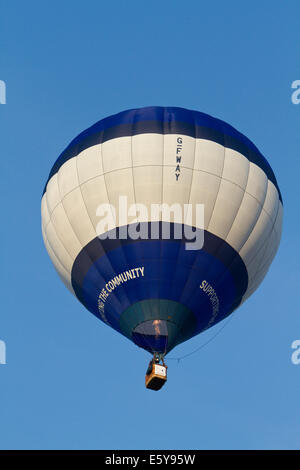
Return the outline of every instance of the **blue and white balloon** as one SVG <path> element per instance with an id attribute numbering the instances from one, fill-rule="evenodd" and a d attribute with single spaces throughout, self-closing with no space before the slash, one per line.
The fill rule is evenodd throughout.
<path id="1" fill-rule="evenodd" d="M 283 210 L 281 194 L 271 167 L 253 143 L 246 137 L 226 123 L 202 113 L 174 107 L 148 107 L 123 112 L 100 121 L 76 137 L 57 159 L 49 175 L 42 199 L 42 228 L 45 245 L 52 261 L 63 282 L 88 310 L 105 323 L 148 351 L 166 354 L 175 346 L 223 320 L 245 301 L 257 288 L 264 278 L 275 255 L 280 242 Z M 170 207 L 175 204 L 183 209 L 185 205 L 204 205 L 204 220 L 190 222 L 168 211 L 151 214 L 152 205 Z M 184 227 L 203 234 L 203 246 L 199 249 L 187 249 Z M 129 206 L 147 208 L 139 211 L 137 218 L 127 221 L 120 206 L 120 196 Z M 156 224 L 156 236 L 140 237 L 127 236 L 129 232 L 147 231 L 152 223 Z M 106 215 L 109 224 L 101 223 L 102 207 L 116 208 Z M 169 238 L 161 234 L 168 225 L 170 231 Z M 178 227 L 184 235 L 180 238 L 175 236 Z"/>

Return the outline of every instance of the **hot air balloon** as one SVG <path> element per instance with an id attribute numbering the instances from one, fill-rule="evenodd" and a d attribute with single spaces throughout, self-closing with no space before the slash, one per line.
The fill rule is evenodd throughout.
<path id="1" fill-rule="evenodd" d="M 101 120 L 75 138 L 61 154 L 53 165 L 44 189 L 41 206 L 43 239 L 48 253 L 62 281 L 84 306 L 99 319 L 153 355 L 146 376 L 147 388 L 159 389 L 166 380 L 166 369 L 164 358 L 174 347 L 222 321 L 244 302 L 257 288 L 265 276 L 278 248 L 280 242 L 283 210 L 281 193 L 269 163 L 250 140 L 227 123 L 203 113 L 175 107 L 148 107 L 125 111 Z M 186 207 L 203 207 L 199 219 L 189 217 Z M 192 235 L 198 243 L 191 243 Z"/>

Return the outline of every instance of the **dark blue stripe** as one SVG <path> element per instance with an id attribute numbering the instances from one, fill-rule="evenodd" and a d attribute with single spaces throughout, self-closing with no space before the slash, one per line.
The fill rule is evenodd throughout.
<path id="1" fill-rule="evenodd" d="M 128 110 L 101 120 L 77 136 L 60 155 L 52 168 L 45 186 L 44 191 L 45 193 L 47 184 L 50 179 L 66 161 L 77 155 L 82 151 L 94 145 L 99 144 L 114 138 L 145 133 L 180 134 L 210 140 L 237 151 L 261 168 L 276 187 L 281 201 L 283 200 L 274 174 L 268 162 L 253 143 L 249 139 L 227 123 L 203 113 L 176 107 L 147 107 L 145 108 Z"/>
<path id="2" fill-rule="evenodd" d="M 176 240 L 174 234 L 178 232 L 175 227 L 175 223 L 170 223 L 170 239 L 176 242 L 177 251 L 178 257 L 180 253 L 189 264 L 197 265 L 197 259 L 202 250 L 204 251 L 217 257 L 231 273 L 235 280 L 235 283 L 240 285 L 239 294 L 243 295 L 247 288 L 248 282 L 247 270 L 240 256 L 227 242 L 215 235 L 205 230 L 204 231 L 204 244 L 201 250 L 185 250 L 185 244 L 188 240 L 185 238 L 184 233 L 180 240 Z M 114 275 L 118 274 L 118 271 L 121 267 L 121 260 L 113 255 L 115 249 L 128 245 L 135 245 L 133 248 L 135 252 L 139 249 L 141 241 L 137 240 L 132 240 L 131 238 L 119 239 L 119 228 L 116 228 L 116 235 L 115 239 L 111 238 L 108 231 L 107 238 L 103 239 L 96 237 L 83 248 L 76 258 L 73 265 L 71 275 L 73 287 L 79 300 L 81 300 L 81 291 L 85 276 L 95 262 L 100 258 L 110 253 L 109 265 L 117 266 Z M 153 252 L 154 248 L 150 246 L 151 238 L 142 241 L 149 244 L 148 249 L 144 252 L 141 248 L 139 253 L 141 259 L 145 257 L 149 258 L 160 255 L 164 259 L 166 255 L 162 246 L 162 252 Z M 127 261 L 124 257 L 122 264 L 122 270 L 128 270 Z M 160 239 L 162 239 L 162 228 L 163 222 L 158 222 Z M 149 234 L 151 223 L 148 222 L 148 232 Z M 197 229 L 193 228 L 194 232 Z M 180 257 L 177 261 L 180 262 Z"/>
<path id="3" fill-rule="evenodd" d="M 133 304 L 148 299 L 168 299 L 181 303 L 193 312 L 197 320 L 197 326 L 193 334 L 203 331 L 207 326 L 212 314 L 212 306 L 209 298 L 199 287 L 200 283 L 205 279 L 218 293 L 220 304 L 219 312 L 213 324 L 223 319 L 238 306 L 247 288 L 248 278 L 246 267 L 237 252 L 223 240 L 208 232 L 204 233 L 204 245 L 201 250 L 189 251 L 185 249 L 185 239 L 153 240 L 109 239 L 101 240 L 97 238 L 91 241 L 80 253 L 75 260 L 72 270 L 72 284 L 77 297 L 94 315 L 103 319 L 98 309 L 98 296 L 107 283 L 117 275 L 143 265 L 145 274 L 120 285 L 110 294 L 105 306 L 105 316 L 108 323 L 116 330 L 120 331 L 120 318 L 122 313 Z"/>

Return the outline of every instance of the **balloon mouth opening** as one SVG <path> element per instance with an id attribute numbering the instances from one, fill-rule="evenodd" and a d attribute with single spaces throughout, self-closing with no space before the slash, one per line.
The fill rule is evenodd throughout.
<path id="1" fill-rule="evenodd" d="M 176 301 L 160 298 L 154 298 L 136 302 L 123 311 L 120 318 L 120 332 L 138 346 L 146 350 L 152 354 L 156 352 L 161 354 L 166 355 L 176 346 L 194 336 L 197 325 L 197 320 L 193 312 L 184 305 Z"/>
<path id="2" fill-rule="evenodd" d="M 132 338 L 136 345 L 152 353 L 156 352 L 161 353 L 165 353 L 168 348 L 168 331 L 166 321 L 164 320 L 155 319 L 142 322 L 133 330 L 132 334 Z"/>

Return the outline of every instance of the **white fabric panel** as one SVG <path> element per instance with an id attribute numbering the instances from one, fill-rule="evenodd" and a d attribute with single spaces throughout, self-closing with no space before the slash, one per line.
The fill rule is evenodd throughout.
<path id="1" fill-rule="evenodd" d="M 42 226 L 43 228 L 46 227 L 50 219 L 49 211 L 48 209 L 46 193 L 44 193 L 41 203 L 41 214 Z"/>
<path id="2" fill-rule="evenodd" d="M 46 197 L 45 193 L 42 198 L 41 208 L 42 218 L 42 232 L 44 243 L 50 258 L 51 259 L 58 274 L 68 289 L 73 293 L 73 290 L 71 284 L 71 276 L 70 272 L 66 269 L 55 254 L 49 243 L 46 232 L 50 219 Z"/>
<path id="3" fill-rule="evenodd" d="M 243 198 L 244 192 L 238 185 L 222 179 L 213 211 L 211 219 L 208 226 L 208 230 L 219 237 L 225 240 L 234 222 Z"/>
<path id="4" fill-rule="evenodd" d="M 192 183 L 190 193 L 189 203 L 193 204 L 193 208 L 196 204 L 204 204 L 204 228 L 207 229 L 214 207 L 220 184 L 221 180 L 220 178 L 214 175 L 202 171 L 198 171 L 194 170 L 193 172 Z"/>
<path id="5" fill-rule="evenodd" d="M 255 198 L 256 198 L 259 203 L 263 206 L 265 202 L 266 195 L 268 187 L 268 179 L 265 173 L 254 163 L 250 162 L 248 178 L 246 189 L 246 192 Z"/>
<path id="6" fill-rule="evenodd" d="M 132 166 L 155 165 L 163 165 L 164 139 L 164 135 L 158 134 L 150 134 L 142 134 L 136 135 L 132 137 Z"/>
<path id="7" fill-rule="evenodd" d="M 277 189 L 274 185 L 270 180 L 268 180 L 268 184 L 266 197 L 264 203 L 264 210 L 268 213 L 272 220 L 274 222 L 277 215 L 279 200 L 279 195 Z"/>
<path id="8" fill-rule="evenodd" d="M 176 182 L 175 170 L 176 166 L 164 166 L 163 171 L 162 202 L 171 206 L 175 203 L 180 205 L 182 209 L 182 216 L 181 221 L 171 215 L 171 221 L 174 222 L 182 223 L 183 217 L 183 205 L 189 203 L 190 197 L 193 170 L 186 168 L 181 168 L 180 176 Z"/>
<path id="9" fill-rule="evenodd" d="M 144 204 L 147 208 L 149 217 L 148 220 L 150 220 L 151 214 L 151 204 L 161 204 L 162 200 L 162 173 L 163 169 L 162 166 L 144 166 L 142 167 L 137 167 L 133 168 L 134 192 L 135 198 L 135 202 L 139 204 Z M 146 221 L 142 214 L 137 218 L 141 222 Z"/>
<path id="10" fill-rule="evenodd" d="M 82 246 L 72 227 L 68 218 L 64 207 L 61 202 L 54 210 L 51 216 L 51 223 L 56 234 L 60 241 L 68 252 L 69 255 L 73 261 L 81 250 Z M 48 239 L 55 253 L 56 253 L 56 249 L 52 244 L 52 240 L 48 234 L 48 225 L 46 231 Z M 60 259 L 60 256 L 57 257 Z"/>
<path id="11" fill-rule="evenodd" d="M 278 192 L 274 185 L 268 180 L 267 190 L 266 195 L 264 202 L 263 209 L 254 228 L 245 244 L 241 249 L 240 254 L 246 265 L 247 269 L 249 262 L 253 257 L 253 253 L 258 252 L 265 241 L 269 235 L 276 217 L 278 211 L 279 203 L 279 199 Z"/>
<path id="12" fill-rule="evenodd" d="M 265 271 L 271 263 L 277 251 L 280 242 L 281 234 L 282 210 L 282 205 L 280 202 L 278 209 L 276 220 L 272 229 L 272 232 L 268 238 L 268 242 L 267 242 L 265 251 L 262 257 L 261 262 L 259 266 L 257 274 L 259 274 L 262 270 Z"/>
<path id="13" fill-rule="evenodd" d="M 103 174 L 92 179 L 90 179 L 81 185 L 81 191 L 84 202 L 92 224 L 97 234 L 99 235 L 97 231 L 97 224 L 99 223 L 100 219 L 99 215 L 97 215 L 97 211 L 100 205 L 105 204 L 110 204 L 107 192 L 105 178 Z"/>
<path id="14" fill-rule="evenodd" d="M 96 232 L 92 224 L 83 199 L 80 186 L 74 190 L 66 195 L 66 196 L 62 201 L 63 206 L 65 210 L 66 216 L 69 221 L 72 228 L 78 240 L 82 247 L 83 247 L 96 236 Z"/>
<path id="15" fill-rule="evenodd" d="M 77 160 L 77 164 L 79 183 L 81 184 L 95 177 L 103 174 L 103 169 L 101 151 L 101 144 L 98 144 L 82 151 L 76 158 Z"/>
<path id="16" fill-rule="evenodd" d="M 135 202 L 140 203 L 146 204 L 157 203 L 161 203 L 162 199 L 162 166 L 145 166 L 141 167 L 133 168 L 133 174 L 135 197 Z"/>
<path id="17" fill-rule="evenodd" d="M 46 196 L 49 213 L 50 217 L 54 209 L 60 202 L 61 201 L 61 197 L 58 184 L 58 176 L 56 173 L 50 180 L 48 183 L 47 187 Z"/>
<path id="18" fill-rule="evenodd" d="M 105 174 L 105 181 L 108 197 L 109 203 L 112 204 L 115 209 L 116 215 L 115 222 L 117 227 L 119 224 L 119 218 L 123 216 L 124 218 L 124 214 L 119 214 L 119 196 L 126 196 L 128 205 L 129 206 L 135 202 L 134 188 L 133 183 L 133 172 L 132 168 L 127 168 Z"/>
<path id="19" fill-rule="evenodd" d="M 249 283 L 248 288 L 244 296 L 245 299 L 249 297 L 259 286 L 265 277 L 276 254 L 280 240 L 276 235 L 274 230 L 270 238 L 270 243 L 267 243 L 265 251 L 262 256 L 263 260 L 263 263 L 260 263 L 259 268 L 253 276 Z"/>
<path id="20" fill-rule="evenodd" d="M 193 169 L 194 167 L 195 155 L 196 143 L 196 139 L 192 137 L 183 135 L 171 134 L 166 134 L 164 137 L 164 155 L 163 164 L 166 166 L 171 166 L 175 168 L 177 164 L 177 158 L 175 157 L 181 157 L 181 161 L 178 164 L 183 167 Z M 178 138 L 180 140 L 178 143 Z"/>
<path id="21" fill-rule="evenodd" d="M 248 278 L 248 289 L 251 289 L 255 280 L 256 273 L 257 273 L 264 257 L 269 241 L 270 240 L 266 239 L 264 244 L 261 246 L 259 250 L 252 253 L 252 257 L 251 261 L 247 264 Z"/>
<path id="22" fill-rule="evenodd" d="M 245 264 L 249 274 L 250 276 L 252 271 L 251 265 L 256 256 L 260 256 L 260 251 L 264 245 L 267 241 L 269 237 L 273 227 L 273 223 L 269 215 L 263 210 L 262 210 L 259 216 L 258 220 L 245 244 L 244 244 L 239 253 L 243 260 Z"/>
<path id="23" fill-rule="evenodd" d="M 57 273 L 64 284 L 71 292 L 74 295 L 74 291 L 71 284 L 71 276 L 70 272 L 65 269 L 59 260 L 56 256 L 49 243 L 46 235 L 43 229 L 42 227 L 42 230 L 43 238 L 45 245 L 46 249 Z"/>
<path id="24" fill-rule="evenodd" d="M 58 186 L 61 199 L 63 199 L 65 196 L 79 185 L 78 179 L 77 166 L 77 161 L 76 157 L 70 159 L 61 166 L 58 172 L 57 177 Z"/>
<path id="25" fill-rule="evenodd" d="M 279 241 L 280 241 L 281 236 L 282 232 L 283 216 L 283 206 L 280 200 L 279 204 L 278 211 L 275 224 L 274 225 L 274 229 L 278 237 Z"/>
<path id="26" fill-rule="evenodd" d="M 103 143 L 101 147 L 102 161 L 104 173 L 110 172 L 116 170 L 123 168 L 127 168 L 132 166 L 131 149 L 131 136 L 127 137 L 121 137 L 109 140 Z"/>
<path id="27" fill-rule="evenodd" d="M 272 225 L 271 230 L 265 238 L 264 244 L 262 245 L 260 249 L 255 251 L 254 256 L 250 263 L 248 263 L 247 268 L 249 276 L 249 282 L 247 291 L 244 296 L 243 301 L 251 295 L 255 291 L 266 274 L 277 252 L 280 241 L 281 236 L 282 214 L 282 205 L 280 201 L 278 209 L 276 220 Z"/>
<path id="28" fill-rule="evenodd" d="M 195 158 L 194 169 L 201 170 L 218 176 L 222 176 L 224 162 L 225 150 L 223 146 L 211 141 L 202 139 L 197 139 L 197 144 L 195 150 Z"/>
<path id="29" fill-rule="evenodd" d="M 52 221 L 50 221 L 45 229 L 45 235 L 47 239 L 49 244 L 55 255 L 59 260 L 62 265 L 67 272 L 71 272 L 73 263 L 75 258 L 69 252 L 69 246 L 67 251 L 67 248 L 65 247 L 57 234 Z"/>
<path id="30" fill-rule="evenodd" d="M 58 183 L 58 176 L 56 173 L 48 183 L 46 192 L 44 196 L 47 203 L 48 213 L 48 220 L 47 225 L 44 225 L 45 234 L 48 240 L 50 246 L 58 259 L 59 259 L 66 270 L 71 270 L 72 264 L 75 258 L 81 249 L 82 248 L 76 238 L 72 237 L 73 232 L 68 223 L 65 228 L 66 215 L 60 200 L 60 195 Z"/>
<path id="31" fill-rule="evenodd" d="M 262 208 L 258 201 L 253 197 L 249 194 L 245 192 L 240 206 L 238 212 L 236 216 L 233 224 L 225 240 L 238 252 L 239 252 L 247 241 L 260 215 Z"/>
<path id="32" fill-rule="evenodd" d="M 278 240 L 277 238 L 274 234 L 271 238 L 271 242 L 268 246 L 264 256 L 264 262 L 260 267 L 255 276 L 254 281 L 255 282 L 257 282 L 257 277 L 258 279 L 261 274 L 265 275 L 266 274 L 274 258 L 278 249 Z"/>
<path id="33" fill-rule="evenodd" d="M 253 271 L 249 277 L 249 287 L 253 283 L 255 283 L 259 273 L 267 268 L 271 262 L 276 251 L 278 246 L 278 238 L 275 231 L 273 229 L 267 240 L 264 247 L 260 252 L 259 260 L 258 261 L 256 270 Z M 252 265 L 253 267 L 253 262 Z"/>
<path id="34" fill-rule="evenodd" d="M 238 152 L 229 148 L 225 148 L 225 153 L 224 166 L 222 176 L 222 178 L 234 183 L 244 189 L 246 188 L 249 170 L 249 160 L 244 156 Z"/>

